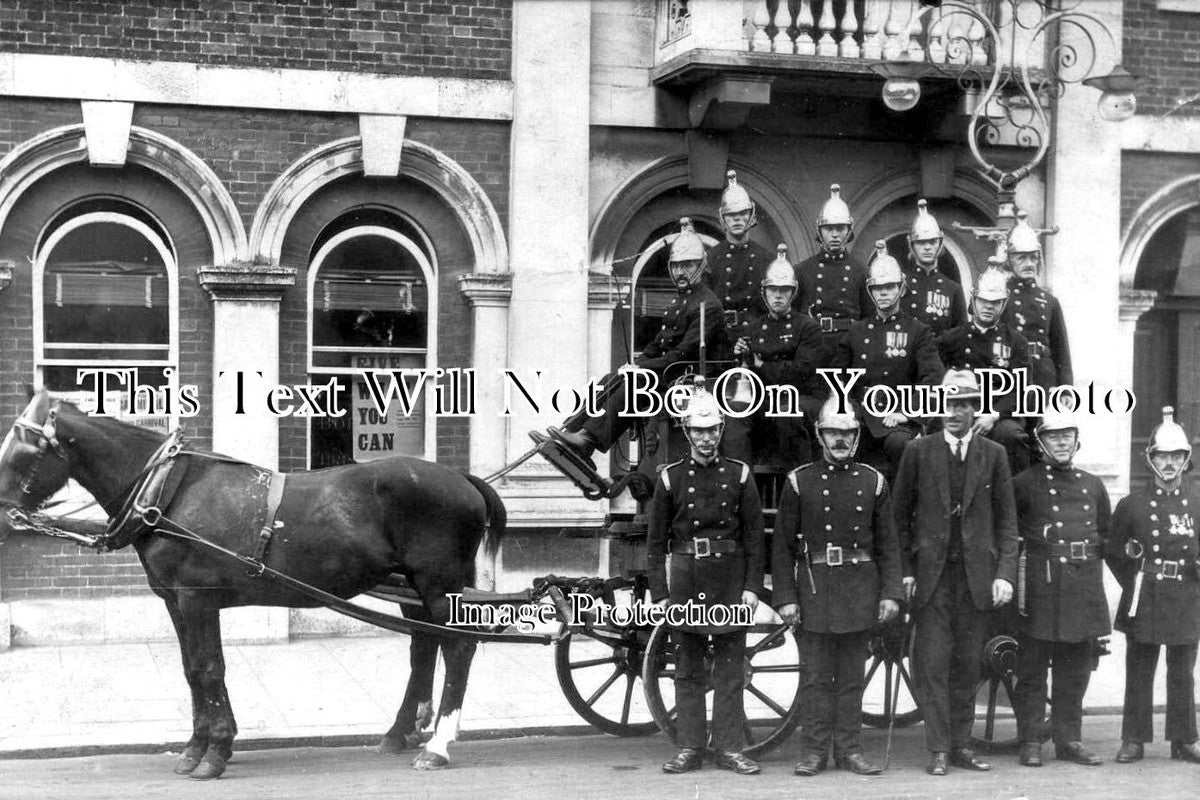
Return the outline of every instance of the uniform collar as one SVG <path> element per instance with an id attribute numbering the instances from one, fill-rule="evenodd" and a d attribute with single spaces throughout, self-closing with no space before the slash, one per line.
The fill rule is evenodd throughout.
<path id="1" fill-rule="evenodd" d="M 823 248 L 821 255 L 824 258 L 834 260 L 844 260 L 846 257 L 846 251 L 844 248 L 836 254 L 834 254 Z"/>
<path id="2" fill-rule="evenodd" d="M 882 315 L 876 308 L 875 320 L 885 324 L 898 320 L 897 319 L 901 313 L 901 309 L 897 306 L 891 313 L 886 316 Z"/>
<path id="3" fill-rule="evenodd" d="M 718 466 L 721 462 L 721 457 L 719 453 L 714 456 L 712 460 L 706 463 L 696 460 L 694 456 L 689 455 L 689 461 L 691 466 L 699 468 L 709 468 Z"/>
<path id="4" fill-rule="evenodd" d="M 979 334 L 987 335 L 997 331 L 998 327 L 997 322 L 988 327 L 981 327 L 973 317 L 971 323 L 971 327 Z"/>
<path id="5" fill-rule="evenodd" d="M 1013 279 L 1013 285 L 1021 288 L 1028 289 L 1037 288 L 1038 285 L 1036 277 L 1032 278 L 1024 278 L 1017 276 L 1014 272 Z"/>
<path id="6" fill-rule="evenodd" d="M 794 318 L 796 313 L 793 308 L 789 307 L 781 315 L 777 316 L 772 312 L 769 309 L 767 313 L 767 318 L 775 321 L 784 322 L 792 321 Z"/>
<path id="7" fill-rule="evenodd" d="M 848 470 L 853 462 L 853 458 L 844 462 L 838 463 L 832 463 L 826 457 L 825 462 L 826 471 L 844 470 Z"/>

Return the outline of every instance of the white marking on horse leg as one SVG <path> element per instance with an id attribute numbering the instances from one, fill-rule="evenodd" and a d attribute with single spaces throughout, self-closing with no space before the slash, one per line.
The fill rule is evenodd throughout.
<path id="1" fill-rule="evenodd" d="M 461 709 L 455 709 L 445 716 L 439 717 L 434 734 L 425 747 L 427 751 L 441 756 L 449 760 L 448 748 L 449 744 L 457 740 Z"/>

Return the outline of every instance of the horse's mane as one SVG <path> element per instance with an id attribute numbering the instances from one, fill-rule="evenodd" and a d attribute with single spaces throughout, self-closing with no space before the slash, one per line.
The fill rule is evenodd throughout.
<path id="1" fill-rule="evenodd" d="M 100 429 L 102 433 L 108 436 L 120 435 L 125 436 L 131 436 L 152 444 L 160 444 L 167 438 L 162 434 L 148 428 L 105 415 L 88 415 L 71 402 L 64 400 L 58 400 L 55 405 L 60 416 L 72 417 L 86 421 Z"/>

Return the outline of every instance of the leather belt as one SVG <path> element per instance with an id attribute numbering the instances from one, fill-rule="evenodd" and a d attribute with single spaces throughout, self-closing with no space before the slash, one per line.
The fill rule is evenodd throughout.
<path id="1" fill-rule="evenodd" d="M 1147 559 L 1142 560 L 1141 572 L 1154 576 L 1158 580 L 1172 580 L 1183 581 L 1187 573 L 1187 567 L 1192 566 L 1190 561 L 1184 560 Z"/>
<path id="2" fill-rule="evenodd" d="M 852 321 L 846 318 L 827 316 L 817 316 L 816 319 L 822 332 L 840 332 L 849 330 Z"/>
<path id="3" fill-rule="evenodd" d="M 853 564 L 872 561 L 872 555 L 865 549 L 835 546 L 828 543 L 824 549 L 814 551 L 812 555 L 812 563 L 817 564 L 824 564 L 831 567 L 842 566 L 848 563 Z"/>
<path id="4" fill-rule="evenodd" d="M 1028 351 L 1030 356 L 1039 358 L 1049 356 L 1049 346 L 1040 342 L 1028 341 Z"/>
<path id="5" fill-rule="evenodd" d="M 1034 539 L 1026 540 L 1047 551 L 1051 559 L 1057 559 L 1061 562 L 1088 562 L 1098 560 L 1101 554 L 1101 544 L 1088 541 L 1080 541 L 1057 543 L 1050 543 Z"/>
<path id="6" fill-rule="evenodd" d="M 692 554 L 696 559 L 709 557 L 715 554 L 730 553 L 738 552 L 741 543 L 732 539 L 719 539 L 704 537 L 695 537 L 690 540 L 677 540 L 671 543 L 671 552 L 678 554 Z"/>

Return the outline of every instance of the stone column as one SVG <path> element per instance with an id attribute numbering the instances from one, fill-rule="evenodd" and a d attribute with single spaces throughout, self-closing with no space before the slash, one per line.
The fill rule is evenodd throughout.
<path id="1" fill-rule="evenodd" d="M 295 282 L 295 269 L 291 267 L 230 264 L 199 269 L 199 282 L 213 299 L 213 389 L 211 410 L 213 423 L 213 450 L 272 469 L 277 469 L 279 449 L 278 420 L 266 411 L 260 387 L 278 384 L 280 349 L 279 344 L 280 304 L 283 293 Z M 236 374 L 240 371 L 245 375 L 246 399 L 243 415 L 236 414 Z"/>
<path id="2" fill-rule="evenodd" d="M 1125 381 L 1114 354 L 1129 344 L 1118 339 L 1120 248 L 1121 150 L 1119 126 L 1101 119 L 1097 111 L 1098 91 L 1078 84 L 1069 84 L 1053 110 L 1047 183 L 1046 224 L 1060 226 L 1060 233 L 1046 238 L 1047 266 L 1046 283 L 1061 303 L 1069 330 L 1076 387 L 1081 388 L 1094 381 L 1099 394 Z M 1119 477 L 1128 472 L 1128 459 L 1121 463 L 1121 439 L 1129 421 L 1101 410 L 1100 415 L 1080 415 L 1081 435 L 1087 444 L 1085 468 L 1103 476 L 1113 489 Z M 1119 37 L 1122 26 L 1121 4 L 1102 0 L 1083 0 L 1077 10 L 1095 14 Z M 1120 57 L 1103 37 L 1097 39 L 1099 69 L 1106 70 Z M 1062 42 L 1087 46 L 1069 26 L 1062 29 Z"/>
<path id="3" fill-rule="evenodd" d="M 1120 293 L 1119 321 L 1117 334 L 1119 349 L 1115 359 L 1118 365 L 1119 384 L 1133 390 L 1134 386 L 1135 335 L 1137 324 L 1142 315 L 1151 309 L 1157 300 L 1157 292 L 1152 290 L 1140 290 L 1123 288 Z M 1129 489 L 1129 466 L 1131 462 L 1132 414 L 1118 420 L 1118 433 L 1116 457 L 1124 468 L 1114 487 L 1117 495 L 1127 494 Z"/>
<path id="4" fill-rule="evenodd" d="M 558 423 L 565 415 L 548 406 L 554 389 L 584 388 L 590 363 L 587 297 L 590 61 L 591 4 L 574 0 L 515 0 L 513 4 L 513 52 L 514 116 L 511 130 L 510 247 L 512 302 L 509 323 L 508 367 L 531 387 L 540 371 L 543 403 L 538 414 L 524 401 L 517 402 L 508 421 L 506 461 L 515 459 L 531 447 L 526 431 Z M 541 460 L 530 460 L 499 487 L 509 506 L 510 522 L 539 526 L 594 524 L 602 518 L 605 509 L 582 498 L 577 490 Z"/>
<path id="5" fill-rule="evenodd" d="M 631 279 L 615 277 L 604 273 L 591 273 L 589 277 L 588 294 L 589 341 L 588 370 L 591 375 L 599 375 L 610 371 L 614 363 L 612 348 L 613 315 L 622 299 L 628 296 L 632 286 Z M 612 557 L 612 538 L 604 537 L 599 540 L 599 577 L 609 577 Z M 624 493 L 611 502 L 611 511 L 636 510 L 636 504 L 628 493 Z M 595 459 L 601 474 L 607 474 L 610 466 L 609 459 L 598 455 Z M 621 352 L 617 357 L 618 364 L 626 356 Z M 623 310 L 616 313 L 627 313 Z"/>

